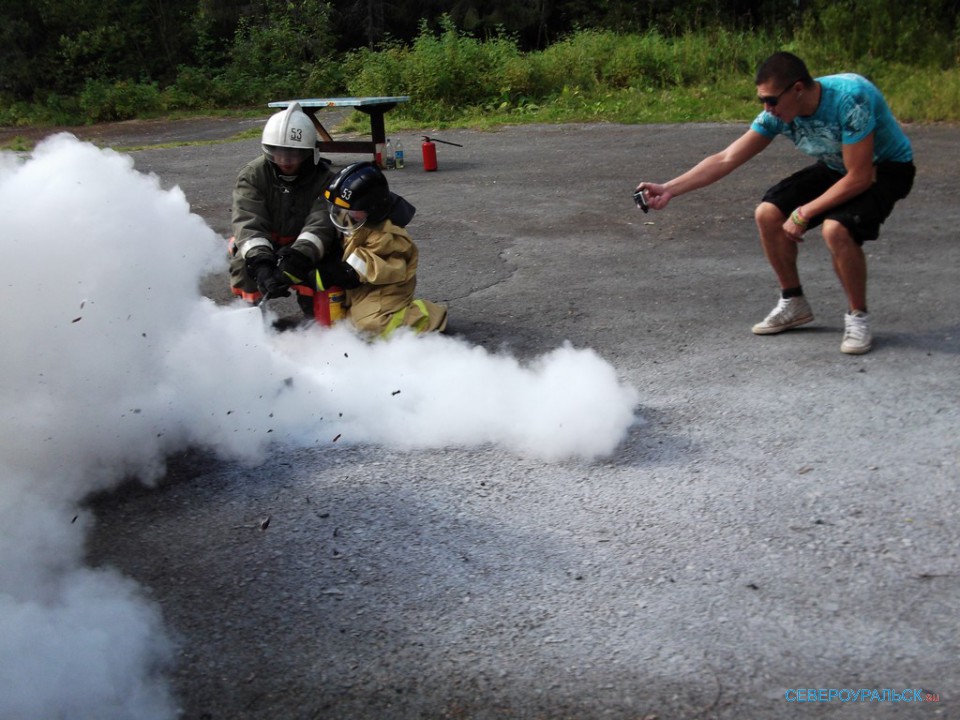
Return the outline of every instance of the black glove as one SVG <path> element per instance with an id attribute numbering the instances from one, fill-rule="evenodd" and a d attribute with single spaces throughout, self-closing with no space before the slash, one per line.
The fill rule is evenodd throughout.
<path id="1" fill-rule="evenodd" d="M 290 282 L 282 272 L 268 260 L 262 260 L 251 265 L 249 270 L 256 282 L 258 289 L 265 299 L 280 297 L 285 297 L 289 295 L 288 289 Z"/>
<path id="2" fill-rule="evenodd" d="M 314 274 L 314 263 L 303 253 L 290 247 L 285 247 L 279 253 L 279 262 L 278 267 L 281 273 L 287 278 L 288 282 L 295 284 L 313 284 Z"/>
<path id="3" fill-rule="evenodd" d="M 335 285 L 344 289 L 352 289 L 357 287 L 361 284 L 361 280 L 355 269 L 345 261 L 337 260 L 329 260 L 321 262 L 318 268 L 323 285 L 326 289 Z"/>

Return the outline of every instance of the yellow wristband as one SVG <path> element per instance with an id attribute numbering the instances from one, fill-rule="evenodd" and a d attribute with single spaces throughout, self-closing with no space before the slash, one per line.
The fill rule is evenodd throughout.
<path id="1" fill-rule="evenodd" d="M 798 207 L 791 214 L 791 221 L 799 226 L 806 227 L 809 221 L 801 215 Z"/>

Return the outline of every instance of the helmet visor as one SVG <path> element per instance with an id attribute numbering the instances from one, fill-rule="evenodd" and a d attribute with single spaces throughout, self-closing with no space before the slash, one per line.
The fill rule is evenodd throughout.
<path id="1" fill-rule="evenodd" d="M 263 151 L 268 160 L 276 164 L 299 164 L 313 157 L 313 151 L 306 148 L 294 148 L 263 144 Z"/>
<path id="2" fill-rule="evenodd" d="M 363 226 L 367 219 L 367 213 L 360 211 L 353 211 L 330 204 L 329 216 L 333 224 L 342 232 L 348 235 L 352 234 Z"/>

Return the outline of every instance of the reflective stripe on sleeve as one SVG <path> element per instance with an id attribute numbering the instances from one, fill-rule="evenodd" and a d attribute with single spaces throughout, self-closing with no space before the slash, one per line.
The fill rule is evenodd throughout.
<path id="1" fill-rule="evenodd" d="M 367 274 L 367 263 L 354 252 L 346 259 L 346 262 L 353 267 L 362 278 L 366 280 Z"/>
<path id="2" fill-rule="evenodd" d="M 296 240 L 299 241 L 305 241 L 311 244 L 316 250 L 318 259 L 322 259 L 325 252 L 321 238 L 312 232 L 305 231 L 300 233 Z"/>
<path id="3" fill-rule="evenodd" d="M 256 237 L 236 242 L 237 251 L 244 259 L 250 251 L 258 247 L 266 247 L 272 249 L 272 244 L 265 238 L 259 237 Z"/>

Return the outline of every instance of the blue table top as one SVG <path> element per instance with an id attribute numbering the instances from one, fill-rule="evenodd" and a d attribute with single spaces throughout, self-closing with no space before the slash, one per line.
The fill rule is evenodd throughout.
<path id="1" fill-rule="evenodd" d="M 286 107 L 295 102 L 299 103 L 303 107 L 358 107 L 400 103 L 409 101 L 410 96 L 386 96 L 382 97 L 349 97 L 327 98 L 314 98 L 268 102 L 268 107 Z"/>

